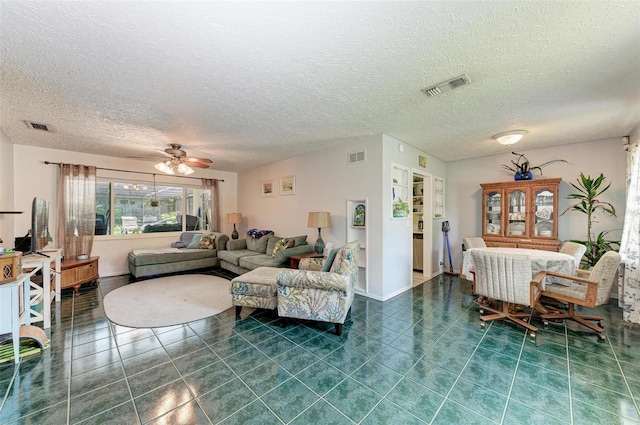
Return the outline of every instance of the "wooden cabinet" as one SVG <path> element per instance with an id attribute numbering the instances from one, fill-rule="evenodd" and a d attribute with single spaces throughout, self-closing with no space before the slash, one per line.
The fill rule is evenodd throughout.
<path id="1" fill-rule="evenodd" d="M 85 260 L 77 260 L 75 259 L 63 260 L 61 264 L 61 289 L 72 287 L 77 291 L 82 284 L 94 281 L 99 278 L 98 269 L 98 261 L 99 257 L 91 257 Z"/>
<path id="2" fill-rule="evenodd" d="M 492 183 L 485 183 L 481 184 L 483 191 L 482 224 L 482 235 L 487 246 L 500 247 L 514 247 L 557 251 L 560 244 L 557 236 L 558 202 L 558 186 L 561 180 L 559 178 Z"/>

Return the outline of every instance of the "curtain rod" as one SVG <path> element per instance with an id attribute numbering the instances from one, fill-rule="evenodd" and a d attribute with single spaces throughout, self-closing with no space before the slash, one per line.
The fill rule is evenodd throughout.
<path id="1" fill-rule="evenodd" d="M 155 176 L 158 175 L 165 175 L 170 176 L 166 174 L 162 174 L 147 172 L 133 171 L 117 169 L 99 167 L 95 167 L 96 169 L 121 172 L 142 174 Z M 172 177 L 201 180 L 201 178 L 195 177 L 184 176 L 176 175 L 169 175 Z M 51 165 L 59 165 L 63 163 L 56 162 L 44 161 L 44 164 Z M 217 179 L 218 182 L 223 182 L 226 180 L 221 179 Z"/>

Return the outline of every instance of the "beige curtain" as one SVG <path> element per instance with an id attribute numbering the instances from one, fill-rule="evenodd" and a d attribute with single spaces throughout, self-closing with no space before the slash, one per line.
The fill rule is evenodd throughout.
<path id="1" fill-rule="evenodd" d="M 81 254 L 91 255 L 95 228 L 95 203 L 96 167 L 81 165 L 60 163 L 57 184 L 57 239 L 60 247 L 63 251 L 63 255 L 67 258 L 75 258 Z"/>
<path id="2" fill-rule="evenodd" d="M 211 204 L 206 212 L 208 221 L 210 226 L 208 230 L 215 232 L 220 232 L 219 202 L 219 196 L 218 183 L 219 183 L 217 179 L 210 179 L 202 178 L 202 185 L 204 189 L 209 189 L 211 193 Z"/>
<path id="3" fill-rule="evenodd" d="M 623 309 L 623 319 L 628 322 L 640 323 L 640 196 L 640 141 L 636 141 L 629 147 L 627 173 L 627 199 L 620 253 L 624 262 L 624 277 L 621 284 L 619 282 L 619 303 Z"/>

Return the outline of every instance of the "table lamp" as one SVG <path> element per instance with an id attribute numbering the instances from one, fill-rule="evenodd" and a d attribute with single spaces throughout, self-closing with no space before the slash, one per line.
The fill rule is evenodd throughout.
<path id="1" fill-rule="evenodd" d="M 331 227 L 331 217 L 329 212 L 310 212 L 308 216 L 308 227 L 317 228 L 318 230 L 318 237 L 314 247 L 316 254 L 322 254 L 325 246 L 324 242 L 321 237 L 321 229 Z"/>
<path id="2" fill-rule="evenodd" d="M 236 224 L 241 224 L 243 220 L 242 215 L 241 213 L 229 213 L 227 214 L 228 222 L 229 224 L 233 224 L 233 231 L 231 235 L 232 239 L 238 239 L 239 235 L 236 229 Z"/>

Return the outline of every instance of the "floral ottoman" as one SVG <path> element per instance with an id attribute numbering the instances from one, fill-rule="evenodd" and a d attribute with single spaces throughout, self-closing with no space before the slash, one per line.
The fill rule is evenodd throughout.
<path id="1" fill-rule="evenodd" d="M 276 275 L 283 269 L 274 267 L 259 267 L 232 279 L 230 286 L 230 291 L 232 295 L 232 305 L 236 306 L 236 316 L 240 316 L 242 307 L 248 307 L 275 310 L 277 306 L 277 284 Z"/>

